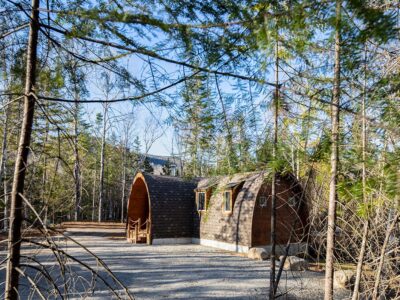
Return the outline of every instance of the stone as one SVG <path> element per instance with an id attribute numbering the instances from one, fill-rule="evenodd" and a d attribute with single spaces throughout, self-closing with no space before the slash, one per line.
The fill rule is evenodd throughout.
<path id="1" fill-rule="evenodd" d="M 252 248 L 250 248 L 248 252 L 248 258 L 258 260 L 265 260 L 269 258 L 269 256 L 267 252 L 264 248 L 260 248 L 254 247 Z"/>
<path id="2" fill-rule="evenodd" d="M 355 278 L 355 271 L 353 270 L 338 270 L 334 272 L 334 286 L 338 288 L 347 289 L 351 289 L 352 285 L 354 284 Z"/>
<path id="3" fill-rule="evenodd" d="M 308 262 L 304 259 L 300 258 L 296 256 L 287 256 L 284 264 L 283 267 L 284 270 L 297 271 L 304 271 L 308 269 Z M 284 256 L 279 256 L 281 257 L 279 259 L 282 264 Z"/>

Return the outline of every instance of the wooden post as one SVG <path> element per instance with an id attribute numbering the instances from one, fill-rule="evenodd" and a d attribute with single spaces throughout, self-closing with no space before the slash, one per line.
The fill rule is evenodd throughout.
<path id="1" fill-rule="evenodd" d="M 139 217 L 138 222 L 135 228 L 136 235 L 135 238 L 135 242 L 136 244 L 139 238 L 139 234 L 141 226 L 141 217 L 140 219 Z"/>
<path id="2" fill-rule="evenodd" d="M 150 219 L 147 220 L 146 231 L 146 242 L 149 246 L 151 243 L 150 236 L 150 232 L 151 226 Z"/>
<path id="3" fill-rule="evenodd" d="M 126 233 L 127 240 L 130 241 L 130 219 L 128 218 L 127 220 Z"/>
<path id="4" fill-rule="evenodd" d="M 32 8 L 30 18 L 30 29 L 27 49 L 26 72 L 23 119 L 21 130 L 15 167 L 13 183 L 11 195 L 10 218 L 8 242 L 8 257 L 6 274 L 5 293 L 5 299 L 12 300 L 19 298 L 18 292 L 19 274 L 17 270 L 20 260 L 21 235 L 23 200 L 21 196 L 24 191 L 24 183 L 26 171 L 33 122 L 35 102 L 35 98 L 33 94 L 35 89 L 36 74 L 37 49 L 39 25 L 39 0 L 32 0 Z"/>

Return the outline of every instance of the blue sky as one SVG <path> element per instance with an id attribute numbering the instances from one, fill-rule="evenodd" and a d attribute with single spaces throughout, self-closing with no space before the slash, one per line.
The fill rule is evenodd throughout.
<path id="1" fill-rule="evenodd" d="M 132 141 L 134 137 L 138 136 L 141 142 L 142 151 L 157 155 L 170 155 L 177 151 L 177 147 L 173 132 L 173 127 L 163 122 L 168 116 L 168 112 L 164 109 L 157 107 L 150 103 L 135 105 L 129 101 L 115 103 L 110 105 L 110 126 L 109 134 L 113 133 L 117 135 L 121 132 L 119 127 L 122 126 L 122 118 L 128 118 L 134 122 L 133 129 L 131 133 Z M 103 84 L 97 74 L 90 74 L 89 78 L 88 87 L 90 94 L 87 98 L 94 99 L 104 99 Z M 146 62 L 134 55 L 131 55 L 123 62 L 132 75 L 137 75 L 142 73 L 146 67 Z M 96 114 L 103 113 L 103 108 L 102 104 L 86 104 L 85 109 L 89 122 L 94 124 Z M 125 90 L 117 89 L 110 94 L 109 98 L 119 98 L 138 94 L 133 87 L 129 86 Z M 162 67 L 170 74 L 175 74 L 177 71 L 175 66 L 167 63 L 162 63 Z M 150 139 L 155 141 L 149 142 L 151 145 L 150 149 L 146 149 L 146 141 Z M 155 133 L 154 138 L 148 136 Z M 169 92 L 177 87 L 173 87 Z M 152 87 L 147 90 L 152 90 Z"/>

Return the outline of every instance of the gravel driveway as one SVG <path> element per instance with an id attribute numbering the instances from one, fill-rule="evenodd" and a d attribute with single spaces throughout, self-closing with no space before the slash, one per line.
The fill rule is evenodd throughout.
<path id="1" fill-rule="evenodd" d="M 125 239 L 93 236 L 74 236 L 75 239 L 87 247 L 103 260 L 122 283 L 126 286 L 136 299 L 267 299 L 269 274 L 269 261 L 254 261 L 237 254 L 199 245 L 159 245 L 153 246 L 128 244 Z M 280 286 L 280 292 L 286 294 L 279 299 L 323 299 L 323 273 L 308 272 L 284 272 Z M 82 291 L 91 281 L 91 273 L 74 262 L 68 262 L 68 268 L 74 273 L 73 283 L 76 294 L 69 292 L 69 297 L 76 299 L 82 298 Z M 71 255 L 85 262 L 96 269 L 98 265 L 94 259 L 79 247 L 69 242 L 65 245 L 63 241 L 63 248 Z M 96 284 L 95 292 L 84 295 L 88 299 L 110 299 L 112 295 L 102 282 Z M 48 265 L 54 264 L 49 251 L 42 251 L 37 254 L 38 259 Z M 345 299 L 349 294 L 345 291 L 336 291 L 336 299 Z M 4 269 L 0 276 L 4 279 Z M 108 276 L 106 272 L 102 272 L 104 276 Z M 53 275 L 57 270 L 52 270 Z M 119 293 L 124 289 L 119 288 Z"/>

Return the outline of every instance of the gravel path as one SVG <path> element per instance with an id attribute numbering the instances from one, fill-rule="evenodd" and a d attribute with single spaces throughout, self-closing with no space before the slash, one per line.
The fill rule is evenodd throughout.
<path id="1" fill-rule="evenodd" d="M 266 299 L 269 274 L 269 261 L 255 261 L 239 255 L 200 245 L 162 245 L 153 246 L 128 244 L 124 239 L 88 236 L 80 236 L 75 238 L 105 261 L 112 271 L 137 299 L 262 299 Z M 284 272 L 279 291 L 286 294 L 279 299 L 323 299 L 323 274 L 315 272 Z M 78 293 L 92 276 L 76 263 L 70 262 L 69 266 L 75 275 L 75 286 L 76 294 L 68 294 L 74 299 L 80 299 L 83 295 Z M 96 261 L 92 258 L 79 247 L 69 242 L 63 246 L 68 253 L 96 268 Z M 112 295 L 104 284 L 96 284 L 96 291 L 86 297 L 89 299 L 110 299 Z M 51 265 L 50 252 L 41 252 L 37 257 L 42 261 L 46 261 Z M 345 291 L 336 291 L 336 299 L 345 299 L 349 294 Z M 3 270 L 0 275 L 4 278 Z"/>

